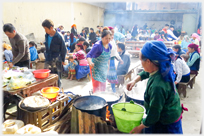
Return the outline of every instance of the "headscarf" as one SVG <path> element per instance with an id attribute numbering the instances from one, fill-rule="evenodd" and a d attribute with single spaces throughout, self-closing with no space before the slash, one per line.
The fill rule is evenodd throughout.
<path id="1" fill-rule="evenodd" d="M 75 27 L 76 29 L 76 24 L 73 24 L 71 27 L 71 28 Z"/>
<path id="2" fill-rule="evenodd" d="M 80 49 L 84 50 L 83 45 L 78 43 L 77 46 L 81 48 Z"/>
<path id="3" fill-rule="evenodd" d="M 200 40 L 200 38 L 198 34 L 194 33 L 193 32 L 192 37 L 196 37 L 196 40 L 197 38 L 199 42 Z"/>
<path id="4" fill-rule="evenodd" d="M 171 48 L 167 48 L 167 50 L 170 55 L 172 62 L 175 62 L 176 57 L 175 59 L 176 55 L 176 51 L 175 53 Z"/>
<path id="5" fill-rule="evenodd" d="M 176 92 L 174 81 L 175 77 L 175 75 L 173 71 L 173 65 L 171 63 L 172 60 L 170 56 L 171 53 L 168 53 L 167 49 L 164 43 L 160 41 L 158 41 L 152 40 L 154 41 L 149 41 L 144 44 L 142 50 L 141 48 L 141 53 L 147 58 L 153 61 L 155 61 L 159 63 L 159 71 L 161 74 L 165 82 L 170 82 L 172 86 L 173 87 L 175 92 Z"/>
<path id="6" fill-rule="evenodd" d="M 199 53 L 198 46 L 199 48 L 199 46 L 193 43 L 192 43 L 188 45 L 188 47 L 193 48 L 195 48 L 193 49 Z"/>
<path id="7" fill-rule="evenodd" d="M 109 27 L 108 26 L 109 30 L 115 29 L 114 28 L 110 26 Z"/>
<path id="8" fill-rule="evenodd" d="M 58 24 L 58 27 L 63 26 L 60 24 Z"/>
<path id="9" fill-rule="evenodd" d="M 11 50 L 12 48 L 9 44 L 3 43 L 3 48 L 5 48 L 7 50 Z"/>
<path id="10" fill-rule="evenodd" d="M 190 39 L 187 34 L 186 36 L 185 34 L 184 39 L 186 42 L 191 43 Z"/>
<path id="11" fill-rule="evenodd" d="M 156 31 L 154 29 L 150 32 L 154 33 Z"/>
<path id="12" fill-rule="evenodd" d="M 164 40 L 160 38 L 158 39 L 156 40 L 158 41 L 164 41 Z"/>

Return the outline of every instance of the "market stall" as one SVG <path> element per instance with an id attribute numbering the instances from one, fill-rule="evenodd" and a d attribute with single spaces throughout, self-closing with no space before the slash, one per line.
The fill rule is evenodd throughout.
<path id="1" fill-rule="evenodd" d="M 36 78 L 35 72 L 30 70 L 21 69 L 20 73 L 16 73 L 12 72 L 9 74 L 4 73 L 4 85 L 3 90 L 6 100 L 4 98 L 4 118 L 9 103 L 15 102 L 17 109 L 17 114 L 15 118 L 11 119 L 5 119 L 3 123 L 3 134 L 88 134 L 92 134 L 111 133 L 115 134 L 120 133 L 127 133 L 133 127 L 128 127 L 128 130 L 122 129 L 120 128 L 125 128 L 122 122 L 126 122 L 126 116 L 123 120 L 121 115 L 129 114 L 127 116 L 133 116 L 132 112 L 136 112 L 137 115 L 137 111 L 131 111 L 138 108 L 132 108 L 139 105 L 129 102 L 121 103 L 121 99 L 123 98 L 124 94 L 124 86 L 119 89 L 118 92 L 120 94 L 113 93 L 107 88 L 105 92 L 98 92 L 92 93 L 88 96 L 82 96 L 76 95 L 70 92 L 65 92 L 57 87 L 57 83 L 58 77 L 56 74 L 50 74 L 42 79 Z M 145 111 L 140 105 L 138 106 L 142 109 L 138 115 L 140 115 L 138 122 L 140 122 Z M 40 95 L 31 95 L 35 92 L 40 91 Z M 120 110 L 125 106 L 126 111 Z M 119 107 L 116 105 L 119 104 Z M 31 77 L 34 76 L 35 78 Z"/>
<path id="2" fill-rule="evenodd" d="M 46 76 L 48 77 L 42 78 L 35 78 L 34 73 L 33 75 L 34 70 L 30 70 L 25 68 L 18 68 L 11 70 L 4 69 L 3 74 L 3 89 L 2 87 L 4 98 L 4 103 L 3 110 L 4 108 L 4 113 L 3 115 L 5 120 L 5 114 L 7 109 L 9 105 L 9 103 L 15 103 L 17 107 L 17 114 L 19 114 L 19 109 L 17 105 L 22 98 L 25 98 L 40 90 L 44 87 L 53 86 L 58 86 L 58 75 L 54 74 L 50 74 Z"/>

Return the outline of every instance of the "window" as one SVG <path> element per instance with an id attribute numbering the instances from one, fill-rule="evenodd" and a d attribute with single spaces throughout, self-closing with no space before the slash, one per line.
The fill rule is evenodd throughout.
<path id="1" fill-rule="evenodd" d="M 126 10 L 133 10 L 131 9 L 136 10 L 137 10 L 138 4 L 137 4 L 134 2 L 126 2 Z"/>
<path id="2" fill-rule="evenodd" d="M 126 10 L 132 10 L 132 2 L 126 2 Z"/>

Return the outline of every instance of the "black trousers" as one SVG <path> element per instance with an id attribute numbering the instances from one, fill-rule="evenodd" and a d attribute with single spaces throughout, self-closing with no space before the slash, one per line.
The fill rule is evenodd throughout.
<path id="1" fill-rule="evenodd" d="M 19 62 L 15 64 L 15 66 L 24 67 L 30 68 L 29 65 L 30 67 L 29 63 L 30 65 L 30 61 L 28 60 L 20 62 Z"/>
<path id="2" fill-rule="evenodd" d="M 182 76 L 182 77 L 180 81 L 180 82 L 184 82 L 185 83 L 189 82 L 190 78 L 190 74 L 186 76 Z M 178 88 L 178 83 L 176 86 L 177 90 Z M 177 78 L 177 73 L 176 76 Z"/>
<path id="3" fill-rule="evenodd" d="M 52 71 L 50 72 L 58 75 L 58 86 L 60 89 L 61 85 L 62 81 L 61 83 L 62 73 L 62 71 L 63 67 L 62 62 L 57 59 L 53 59 L 52 61 L 46 61 L 45 63 L 45 67 L 43 68 L 48 69 L 50 69 Z"/>

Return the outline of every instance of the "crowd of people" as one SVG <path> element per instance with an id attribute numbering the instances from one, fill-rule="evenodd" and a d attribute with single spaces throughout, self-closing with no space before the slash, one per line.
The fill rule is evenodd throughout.
<path id="1" fill-rule="evenodd" d="M 190 73 L 196 74 L 199 68 L 201 42 L 200 38 L 201 32 L 201 25 L 196 33 L 191 34 L 190 38 L 185 31 L 175 32 L 174 27 L 167 24 L 165 24 L 164 28 L 158 31 L 149 29 L 147 23 L 142 27 L 138 29 L 138 25 L 134 25 L 132 31 L 125 31 L 124 26 L 119 27 L 117 26 L 113 27 L 109 27 L 97 26 L 96 33 L 92 27 L 89 34 L 87 29 L 82 29 L 81 33 L 78 33 L 76 24 L 73 24 L 70 31 L 64 31 L 64 27 L 60 24 L 54 29 L 54 23 L 50 20 L 46 20 L 42 25 L 46 33 L 44 42 L 46 49 L 45 55 L 46 59 L 45 68 L 52 67 L 52 71 L 54 71 L 59 74 L 59 76 L 61 79 L 62 71 L 69 72 L 69 77 L 71 81 L 75 75 L 78 80 L 85 77 L 90 73 L 90 68 L 89 70 L 90 63 L 87 58 L 92 57 L 99 56 L 103 50 L 101 48 L 93 45 L 98 45 L 100 41 L 104 42 L 103 30 L 109 30 L 111 32 L 110 36 L 111 38 L 109 42 L 111 46 L 110 67 L 108 74 L 108 81 L 110 81 L 114 92 L 115 90 L 115 84 L 117 84 L 117 75 L 126 74 L 128 71 L 130 63 L 130 55 L 125 49 L 124 42 L 132 40 L 146 40 L 169 41 L 176 41 L 176 44 L 173 48 L 174 53 L 176 53 L 176 59 L 183 58 L 190 69 L 195 71 Z M 25 36 L 16 31 L 15 27 L 11 24 L 6 24 L 3 29 L 5 33 L 9 38 L 11 46 L 7 43 L 3 43 L 3 47 L 5 59 L 3 60 L 9 62 L 9 67 L 16 66 L 29 67 L 29 62 L 38 59 L 37 46 L 34 41 L 28 41 Z M 63 66 L 58 64 L 64 63 L 65 58 L 63 57 L 68 54 L 70 62 L 69 64 Z M 112 69 L 116 69 L 115 66 L 115 60 L 119 60 L 119 64 L 117 70 L 112 71 Z M 180 66 L 175 65 L 175 69 L 176 73 L 177 73 Z M 180 73 L 177 79 L 178 84 L 180 78 Z M 53 46 L 58 43 L 61 46 Z M 20 46 L 15 46 L 16 42 Z M 186 60 L 182 57 L 190 58 Z M 55 65 L 51 65 L 54 60 Z M 73 62 L 73 59 L 78 62 Z M 76 69 L 74 73 L 73 68 Z M 173 63 L 177 64 L 176 61 Z M 72 71 L 70 74 L 70 69 Z M 183 57 L 180 56 L 183 54 Z M 196 66 L 193 64 L 196 63 Z M 18 48 L 18 50 L 14 48 Z M 71 63 L 72 61 L 74 65 Z"/>
<path id="2" fill-rule="evenodd" d="M 59 88 L 61 85 L 62 72 L 67 72 L 68 74 L 67 80 L 68 79 L 72 80 L 74 76 L 79 82 L 82 78 L 87 77 L 87 74 L 92 74 L 92 64 L 89 60 L 91 57 L 91 61 L 97 61 L 102 57 L 102 62 L 97 64 L 110 64 L 101 71 L 101 67 L 100 66 L 96 68 L 97 65 L 95 65 L 94 75 L 99 75 L 109 68 L 111 70 L 105 74 L 103 78 L 105 78 L 108 74 L 108 81 L 110 81 L 113 89 L 115 93 L 115 84 L 117 84 L 117 75 L 123 74 L 124 75 L 127 73 L 130 65 L 130 55 L 125 51 L 125 47 L 124 43 L 118 43 L 117 45 L 114 39 L 115 38 L 114 27 L 109 27 L 97 26 L 97 30 L 95 33 L 93 28 L 90 28 L 90 32 L 91 33 L 87 34 L 84 28 L 80 34 L 77 33 L 77 28 L 74 23 L 71 27 L 71 34 L 70 31 L 65 32 L 63 25 L 59 24 L 56 29 L 52 20 L 47 19 L 43 21 L 42 26 L 45 31 L 45 42 L 43 42 L 45 46 L 45 69 L 51 69 L 51 73 L 57 73 L 59 78 L 58 82 Z M 16 31 L 16 28 L 12 24 L 8 23 L 3 26 L 3 30 L 8 37 L 11 44 L 3 43 L 4 54 L 5 58 L 4 59 L 8 64 L 11 69 L 13 66 L 26 67 L 30 68 L 30 62 L 39 59 L 37 50 L 37 46 L 34 41 L 30 41 L 23 35 Z M 108 56 L 107 59 L 108 62 L 104 63 L 103 58 L 101 55 L 104 50 L 105 55 L 108 50 L 111 54 L 110 55 L 110 62 Z M 114 58 L 119 60 L 118 70 L 116 71 Z M 107 49 L 101 46 L 107 43 L 110 45 Z M 68 56 L 69 64 L 65 64 L 65 60 Z M 101 76 L 99 81 L 105 81 L 106 79 L 101 80 Z M 94 83 L 95 76 L 93 76 L 93 81 Z M 124 42 L 125 38 L 123 37 L 122 41 Z M 114 73 L 112 76 L 112 72 Z"/>
<path id="3" fill-rule="evenodd" d="M 51 73 L 57 73 L 59 78 L 57 86 L 61 87 L 62 72 L 66 71 L 68 75 L 67 79 L 73 80 L 74 76 L 78 81 L 90 74 L 91 76 L 93 88 L 93 93 L 106 90 L 106 81 L 108 81 L 111 85 L 113 92 L 116 92 L 115 84 L 118 84 L 118 76 L 127 74 L 131 63 L 130 58 L 130 54 L 126 51 L 124 42 L 131 40 L 150 40 L 144 44 L 139 57 L 144 70 L 133 80 L 127 84 L 127 90 L 131 91 L 133 86 L 139 81 L 149 78 L 144 97 L 145 106 L 147 115 L 143 120 L 141 125 L 134 128 L 130 133 L 140 133 L 142 129 L 146 128 L 146 133 L 183 133 L 181 123 L 182 111 L 186 109 L 180 104 L 180 99 L 177 90 L 179 82 L 189 82 L 190 78 L 190 74 L 198 74 L 201 59 L 200 52 L 201 43 L 200 40 L 201 31 L 192 34 L 190 39 L 186 33 L 187 32 L 181 31 L 180 35 L 175 34 L 173 26 L 165 25 L 163 29 L 159 31 L 147 29 L 147 24 L 143 25 L 143 30 L 138 29 L 137 25 L 134 26 L 132 32 L 128 30 L 126 35 L 123 25 L 120 29 L 109 26 L 108 27 L 98 26 L 96 33 L 92 27 L 89 34 L 86 29 L 83 29 L 79 35 L 78 33 L 76 24 L 73 24 L 70 31 L 65 32 L 63 25 L 59 24 L 57 28 L 54 27 L 54 23 L 51 19 L 46 19 L 41 24 L 45 32 L 45 42 L 44 42 L 46 50 L 45 55 L 45 69 L 51 69 Z M 30 61 L 38 59 L 36 43 L 32 41 L 29 42 L 25 36 L 16 31 L 15 27 L 9 23 L 3 26 L 3 30 L 8 37 L 11 45 L 4 43 L 3 44 L 5 59 L 8 62 L 9 68 L 16 66 L 29 68 Z M 166 48 L 165 44 L 161 41 L 171 41 L 173 40 L 178 42 L 171 48 Z M 69 64 L 64 63 L 68 56 Z M 119 62 L 116 69 L 115 59 Z"/>

